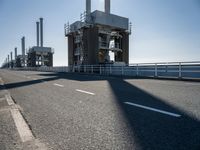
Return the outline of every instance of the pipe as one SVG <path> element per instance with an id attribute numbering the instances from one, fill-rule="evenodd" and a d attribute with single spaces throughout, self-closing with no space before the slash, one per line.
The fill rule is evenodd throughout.
<path id="1" fill-rule="evenodd" d="M 36 37 L 37 45 L 39 48 L 39 22 L 36 22 Z"/>
<path id="2" fill-rule="evenodd" d="M 43 47 L 43 18 L 40 18 L 40 46 Z"/>
<path id="3" fill-rule="evenodd" d="M 105 13 L 110 14 L 110 0 L 105 0 Z"/>
<path id="4" fill-rule="evenodd" d="M 87 15 L 91 13 L 91 0 L 86 0 L 86 13 Z"/>

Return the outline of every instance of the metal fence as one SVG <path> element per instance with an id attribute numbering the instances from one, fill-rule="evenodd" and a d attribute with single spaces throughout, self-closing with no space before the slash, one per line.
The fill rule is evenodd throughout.
<path id="1" fill-rule="evenodd" d="M 36 67 L 30 68 L 31 67 L 19 68 L 22 70 L 42 71 L 57 72 L 74 72 L 92 74 L 107 75 L 128 76 L 138 77 L 142 77 L 169 78 L 182 78 L 189 79 L 187 78 L 194 79 L 200 79 L 200 62 L 171 62 L 167 63 L 144 63 L 132 64 L 125 66 L 126 65 L 121 65 L 119 66 L 111 64 L 97 65 L 90 65 L 72 66 L 66 67 L 68 66 L 54 67 L 44 67 L 34 68 Z"/>
<path id="2" fill-rule="evenodd" d="M 127 66 L 104 65 L 95 65 L 75 66 L 70 66 L 69 71 L 75 72 L 86 73 L 95 74 L 106 75 L 110 75 L 129 76 L 148 77 L 152 77 L 161 78 L 165 77 L 166 78 L 185 78 L 200 79 L 200 62 L 172 62 L 168 63 L 147 63 L 131 64 Z"/>
<path id="3" fill-rule="evenodd" d="M 18 68 L 14 68 L 12 69 L 21 70 L 36 71 L 53 72 L 69 72 L 69 67 L 65 66 L 60 66 L 62 67 L 28 67 Z"/>

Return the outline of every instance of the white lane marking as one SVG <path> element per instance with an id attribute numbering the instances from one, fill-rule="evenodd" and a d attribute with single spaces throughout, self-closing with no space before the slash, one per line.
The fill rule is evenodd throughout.
<path id="1" fill-rule="evenodd" d="M 64 85 L 54 83 L 54 85 L 60 87 L 64 87 Z"/>
<path id="2" fill-rule="evenodd" d="M 78 92 L 85 93 L 86 94 L 95 95 L 95 93 L 85 91 L 77 89 L 75 90 Z"/>
<path id="3" fill-rule="evenodd" d="M 32 133 L 25 121 L 18 109 L 12 109 L 10 110 L 14 121 L 19 134 L 22 141 L 23 142 L 25 142 L 33 140 L 34 138 Z"/>
<path id="4" fill-rule="evenodd" d="M 34 139 L 33 135 L 31 131 L 26 123 L 19 110 L 15 108 L 16 109 L 11 109 L 10 111 L 16 126 L 18 132 L 22 141 L 22 142 L 26 142 Z M 7 95 L 5 96 L 8 103 L 8 105 L 15 105 L 15 104 L 10 95 Z"/>
<path id="5" fill-rule="evenodd" d="M 9 106 L 12 105 L 14 105 L 15 104 L 10 95 L 5 95 L 7 102 Z"/>
<path id="6" fill-rule="evenodd" d="M 27 76 L 26 76 L 29 80 L 31 77 Z"/>
<path id="7" fill-rule="evenodd" d="M 150 107 L 137 104 L 129 102 L 124 102 L 125 104 L 130 105 L 141 108 L 153 111 L 161 113 L 167 115 L 175 117 L 181 117 L 181 115 L 177 114 L 162 110 Z"/>

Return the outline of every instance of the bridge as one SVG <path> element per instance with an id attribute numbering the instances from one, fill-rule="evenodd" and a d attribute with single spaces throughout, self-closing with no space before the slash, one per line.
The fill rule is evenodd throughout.
<path id="1" fill-rule="evenodd" d="M 200 95 L 200 83 L 196 81 L 198 78 L 198 66 L 196 63 L 187 65 L 178 63 L 169 65 L 153 64 L 146 66 L 140 64 L 136 65 L 119 67 L 101 66 L 89 66 L 81 67 L 77 66 L 71 67 L 49 67 L 22 69 L 0 69 L 0 118 L 1 116 L 0 129 L 0 149 L 103 149 L 120 149 L 153 150 L 157 149 L 168 150 L 174 149 L 187 150 L 198 150 L 200 147 L 200 103 L 199 99 Z M 189 78 L 185 75 L 190 75 Z"/>

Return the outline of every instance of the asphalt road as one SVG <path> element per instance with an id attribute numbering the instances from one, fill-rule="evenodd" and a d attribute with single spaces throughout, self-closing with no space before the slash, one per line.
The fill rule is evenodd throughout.
<path id="1" fill-rule="evenodd" d="M 99 149 L 128 150 L 200 150 L 200 83 L 196 82 L 163 80 L 143 79 L 130 79 L 111 77 L 96 76 L 62 73 L 23 71 L 16 71 L 0 70 L 0 77 L 4 80 L 6 88 L 10 93 L 15 102 L 22 108 L 22 112 L 32 131 L 35 137 L 47 145 L 50 149 L 61 150 Z"/>

